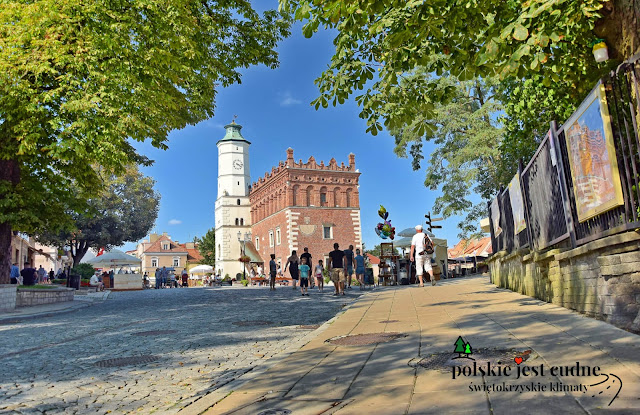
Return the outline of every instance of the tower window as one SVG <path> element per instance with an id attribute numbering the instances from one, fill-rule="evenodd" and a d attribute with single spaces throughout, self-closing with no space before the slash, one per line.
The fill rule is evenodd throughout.
<path id="1" fill-rule="evenodd" d="M 240 199 L 237 199 L 237 205 L 240 205 L 241 203 Z"/>
<path id="2" fill-rule="evenodd" d="M 240 185 L 240 182 L 238 180 L 237 184 Z"/>
<path id="3" fill-rule="evenodd" d="M 235 220 L 235 225 L 238 226 L 239 224 L 239 220 L 237 217 Z"/>
<path id="4" fill-rule="evenodd" d="M 244 224 L 244 220 L 242 217 L 240 220 L 240 225 L 243 226 Z"/>

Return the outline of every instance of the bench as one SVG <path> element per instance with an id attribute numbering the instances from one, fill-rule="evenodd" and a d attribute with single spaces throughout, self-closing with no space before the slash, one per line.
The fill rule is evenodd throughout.
<path id="1" fill-rule="evenodd" d="M 276 277 L 276 283 L 282 285 L 289 285 L 292 280 L 291 278 L 283 277 Z"/>
<path id="2" fill-rule="evenodd" d="M 253 277 L 249 279 L 252 286 L 253 285 L 257 285 L 255 284 L 262 285 L 262 283 L 266 283 L 265 284 L 269 282 L 269 279 L 262 277 Z"/>

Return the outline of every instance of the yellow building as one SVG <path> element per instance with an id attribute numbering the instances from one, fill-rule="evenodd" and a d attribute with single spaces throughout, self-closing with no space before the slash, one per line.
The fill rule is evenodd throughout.
<path id="1" fill-rule="evenodd" d="M 193 267 L 199 265 L 202 258 L 195 243 L 191 242 L 189 243 L 181 244 L 177 241 L 172 241 L 170 236 L 165 232 L 161 235 L 153 233 L 149 235 L 149 240 L 144 240 L 138 244 L 135 255 L 142 260 L 141 272 L 153 276 L 156 269 L 164 267 L 173 268 L 176 275 L 180 275 L 184 269 L 188 270 Z"/>

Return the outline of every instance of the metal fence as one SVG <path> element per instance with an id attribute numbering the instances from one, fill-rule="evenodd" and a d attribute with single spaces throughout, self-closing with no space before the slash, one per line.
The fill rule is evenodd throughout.
<path id="1" fill-rule="evenodd" d="M 497 197 L 500 218 L 499 225 L 502 231 L 497 236 L 493 221 L 490 219 L 493 253 L 504 250 L 508 252 L 528 246 L 536 250 L 544 249 L 569 239 L 572 248 L 600 238 L 640 227 L 640 143 L 638 135 L 638 119 L 640 115 L 640 104 L 638 97 L 640 90 L 640 56 L 627 62 L 601 80 L 604 87 L 611 124 L 611 129 L 624 203 L 580 222 L 567 145 L 564 128 L 557 128 L 553 121 L 549 132 L 530 161 L 524 168 L 521 161 L 519 168 L 520 186 L 524 207 L 525 229 L 516 234 L 508 189 L 500 191 Z M 489 218 L 494 213 L 489 203 Z"/>

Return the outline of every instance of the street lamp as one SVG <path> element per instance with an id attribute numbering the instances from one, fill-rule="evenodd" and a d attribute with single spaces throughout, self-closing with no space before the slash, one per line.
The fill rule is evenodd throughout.
<path id="1" fill-rule="evenodd" d="M 245 244 L 250 241 L 251 234 L 247 232 L 247 233 L 244 234 L 244 238 L 241 231 L 238 231 L 237 236 L 238 241 L 242 243 L 241 256 L 242 259 L 245 255 Z M 243 261 L 243 280 L 246 279 L 246 265 Z"/>

